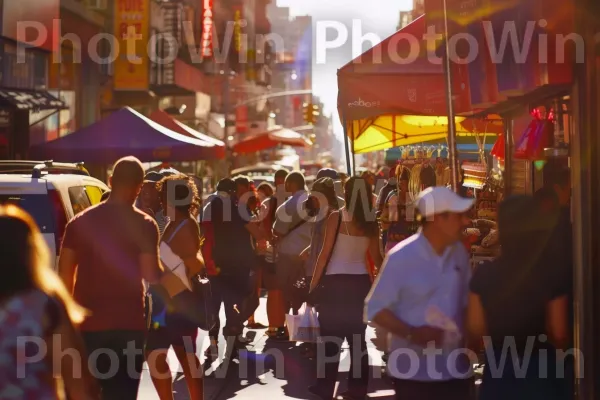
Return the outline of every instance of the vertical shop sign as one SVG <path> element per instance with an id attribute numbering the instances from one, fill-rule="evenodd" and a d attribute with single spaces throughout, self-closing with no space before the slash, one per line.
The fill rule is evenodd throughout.
<path id="1" fill-rule="evenodd" d="M 213 31 L 214 27 L 213 8 L 213 0 L 203 0 L 203 8 L 202 31 L 202 56 L 204 57 L 211 58 L 213 55 Z"/>
<path id="2" fill-rule="evenodd" d="M 150 0 L 116 0 L 114 33 L 117 40 L 119 51 L 114 64 L 114 90 L 148 90 L 149 82 L 149 57 L 147 51 L 147 46 L 149 38 L 150 12 Z"/>
<path id="3" fill-rule="evenodd" d="M 242 29 L 241 23 L 242 19 L 242 7 L 237 5 L 234 9 L 234 45 L 235 51 L 239 54 L 242 49 L 242 43 L 241 39 Z"/>

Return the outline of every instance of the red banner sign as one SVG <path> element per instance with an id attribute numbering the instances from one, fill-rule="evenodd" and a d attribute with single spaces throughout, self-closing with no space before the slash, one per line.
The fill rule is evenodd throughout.
<path id="1" fill-rule="evenodd" d="M 213 31 L 214 27 L 213 6 L 213 0 L 203 0 L 202 37 L 202 56 L 209 58 L 213 56 Z"/>

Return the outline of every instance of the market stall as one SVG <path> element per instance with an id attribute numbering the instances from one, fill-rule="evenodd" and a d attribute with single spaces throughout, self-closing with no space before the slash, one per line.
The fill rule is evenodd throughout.
<path id="1" fill-rule="evenodd" d="M 65 162 L 77 162 L 84 160 L 91 164 L 107 165 L 113 163 L 122 157 L 133 155 L 144 162 L 159 161 L 191 161 L 214 158 L 219 154 L 215 150 L 216 144 L 177 133 L 153 121 L 132 109 L 126 106 L 101 120 L 64 137 L 30 148 L 30 153 L 33 158 L 40 159 L 53 159 Z"/>
<path id="2" fill-rule="evenodd" d="M 338 71 L 338 109 L 346 133 L 350 140 L 351 151 L 347 148 L 347 158 L 354 154 L 366 153 L 405 145 L 434 142 L 448 138 L 452 128 L 447 116 L 448 108 L 445 90 L 445 71 L 441 64 L 433 62 L 435 49 L 419 45 L 420 53 L 415 54 L 406 37 L 422 38 L 427 32 L 425 15 L 421 17 L 353 60 Z M 499 134 L 504 131 L 501 121 L 484 118 L 468 119 L 464 115 L 454 118 L 455 128 L 451 143 L 461 137 L 485 132 Z M 469 100 L 467 66 L 453 62 L 453 105 L 456 112 L 466 114 L 472 111 Z M 450 165 L 455 165 L 456 157 L 452 153 Z M 412 62 L 398 62 L 409 58 Z"/>

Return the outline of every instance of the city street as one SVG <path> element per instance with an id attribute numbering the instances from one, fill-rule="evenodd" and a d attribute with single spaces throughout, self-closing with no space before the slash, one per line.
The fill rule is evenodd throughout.
<path id="1" fill-rule="evenodd" d="M 235 361 L 230 362 L 228 368 L 217 360 L 210 369 L 205 371 L 205 400 L 211 400 L 235 398 L 242 399 L 268 398 L 273 399 L 309 399 L 316 398 L 306 390 L 312 384 L 316 373 L 314 361 L 303 358 L 294 343 L 269 341 L 264 330 L 245 330 L 246 336 L 254 339 L 243 354 L 239 364 Z M 367 335 L 373 375 L 380 378 L 371 380 L 369 397 L 379 399 L 392 399 L 394 393 L 389 382 L 381 373 L 382 362 L 380 353 L 371 342 L 374 335 L 373 329 L 369 328 Z M 159 400 L 145 367 L 138 399 L 142 400 Z M 175 400 L 187 400 L 188 396 L 183 375 L 176 373 L 174 386 Z M 266 298 L 262 298 L 256 314 L 257 321 L 266 324 Z M 198 336 L 199 353 L 203 354 L 209 343 L 205 333 Z M 275 354 L 274 349 L 280 349 L 283 355 L 283 362 L 274 362 L 274 357 L 265 357 L 266 353 Z M 342 354 L 341 371 L 349 371 L 349 358 Z M 219 353 L 222 360 L 225 350 L 225 342 L 222 337 L 219 342 Z M 170 359 L 173 372 L 177 363 L 175 356 L 171 350 Z M 338 393 L 343 392 L 345 384 L 338 388 Z M 220 320 L 224 321 L 224 313 L 222 309 Z M 344 382 L 345 376 L 341 375 Z"/>

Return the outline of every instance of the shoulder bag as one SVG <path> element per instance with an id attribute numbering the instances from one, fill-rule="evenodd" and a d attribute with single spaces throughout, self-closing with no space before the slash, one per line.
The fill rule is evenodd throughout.
<path id="1" fill-rule="evenodd" d="M 176 295 L 172 299 L 172 304 L 175 311 L 183 316 L 202 330 L 208 331 L 214 327 L 217 320 L 217 316 L 214 312 L 212 291 L 210 282 L 206 275 L 206 271 L 204 269 L 202 272 L 193 276 L 188 278 L 189 287 Z M 175 235 L 179 230 L 187 221 L 186 219 L 178 226 L 165 243 L 168 244 L 172 241 Z M 182 260 L 181 265 L 185 268 Z"/>

